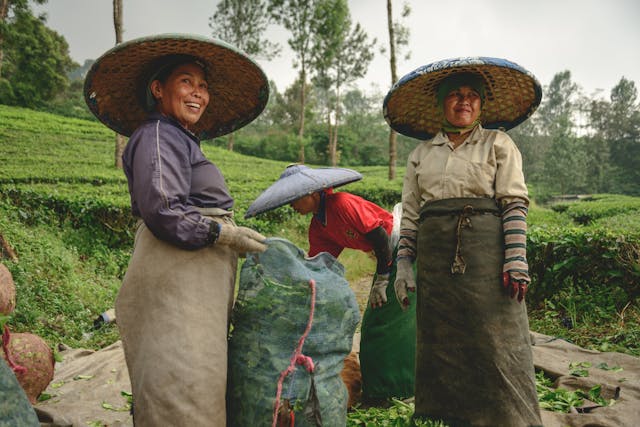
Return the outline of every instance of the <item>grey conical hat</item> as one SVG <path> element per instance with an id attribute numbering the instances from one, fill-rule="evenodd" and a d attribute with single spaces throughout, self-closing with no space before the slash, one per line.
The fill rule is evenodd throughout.
<path id="1" fill-rule="evenodd" d="M 164 58 L 173 55 L 188 55 L 202 62 L 206 67 L 210 102 L 200 120 L 189 129 L 201 139 L 214 138 L 234 131 L 249 123 L 263 111 L 269 99 L 269 86 L 267 78 L 262 69 L 244 53 L 223 41 L 191 34 L 173 34 L 169 33 L 139 38 L 122 43 L 104 53 L 91 67 L 85 79 L 84 88 L 85 100 L 90 110 L 100 121 L 113 130 L 128 137 L 147 117 L 144 101 L 148 79 L 153 73 L 155 65 Z"/>
<path id="2" fill-rule="evenodd" d="M 285 205 L 304 196 L 326 189 L 341 186 L 362 179 L 362 175 L 354 170 L 343 168 L 311 168 L 304 165 L 294 165 L 286 168 L 277 181 L 259 195 L 252 203 L 247 210 L 244 218 L 249 218 Z"/>

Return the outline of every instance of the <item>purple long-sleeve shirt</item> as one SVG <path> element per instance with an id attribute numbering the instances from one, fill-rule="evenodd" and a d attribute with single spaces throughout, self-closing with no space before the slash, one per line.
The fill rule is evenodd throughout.
<path id="1" fill-rule="evenodd" d="M 198 138 L 185 129 L 174 120 L 158 114 L 152 114 L 131 136 L 123 154 L 123 168 L 128 181 L 133 216 L 141 217 L 148 228 L 158 238 L 185 249 L 196 249 L 211 243 L 210 229 L 212 220 L 201 215 L 197 208 L 219 208 L 231 211 L 234 201 L 230 195 L 223 176 L 218 168 L 205 157 L 201 150 Z"/>

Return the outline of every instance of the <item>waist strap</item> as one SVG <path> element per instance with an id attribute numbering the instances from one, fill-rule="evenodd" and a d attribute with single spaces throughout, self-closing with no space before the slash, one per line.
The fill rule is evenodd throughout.
<path id="1" fill-rule="evenodd" d="M 420 211 L 420 222 L 428 217 L 465 215 L 466 216 L 489 214 L 500 216 L 500 210 L 495 200 L 491 198 L 452 198 L 432 201 L 424 204 Z"/>

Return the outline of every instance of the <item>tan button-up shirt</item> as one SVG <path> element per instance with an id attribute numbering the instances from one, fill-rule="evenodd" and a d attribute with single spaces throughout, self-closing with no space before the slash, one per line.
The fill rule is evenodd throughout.
<path id="1" fill-rule="evenodd" d="M 401 228 L 407 230 L 417 230 L 420 208 L 428 201 L 441 199 L 470 197 L 475 198 L 481 197 L 494 198 L 503 206 L 514 201 L 523 201 L 528 204 L 528 193 L 523 174 L 521 154 L 513 141 L 505 132 L 487 129 L 477 126 L 470 134 L 464 142 L 454 149 L 445 133 L 441 132 L 431 139 L 420 143 L 409 156 L 403 186 L 402 200 L 403 204 L 403 215 Z"/>

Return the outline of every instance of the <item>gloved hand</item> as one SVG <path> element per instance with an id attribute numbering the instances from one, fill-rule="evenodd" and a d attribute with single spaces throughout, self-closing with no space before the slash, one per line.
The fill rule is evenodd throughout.
<path id="1" fill-rule="evenodd" d="M 374 309 L 378 307 L 382 307 L 383 304 L 387 302 L 386 289 L 388 285 L 389 277 L 389 273 L 384 274 L 376 274 L 376 276 L 370 292 L 369 298 L 369 302 L 370 306 Z"/>
<path id="2" fill-rule="evenodd" d="M 267 247 L 264 243 L 266 239 L 266 237 L 256 231 L 246 227 L 223 224 L 219 224 L 220 226 L 217 239 L 215 244 L 220 244 L 228 246 L 242 255 L 251 252 L 264 252 Z"/>
<path id="3" fill-rule="evenodd" d="M 411 258 L 398 258 L 396 269 L 396 277 L 394 285 L 396 297 L 402 309 L 406 310 L 410 304 L 408 297 L 408 292 L 415 292 L 416 288 L 416 283 Z"/>
<path id="4" fill-rule="evenodd" d="M 523 279 L 519 279 L 514 277 L 508 272 L 503 272 L 502 282 L 504 289 L 508 292 L 510 297 L 513 298 L 517 295 L 517 299 L 519 303 L 523 301 L 525 297 L 526 293 L 528 289 L 528 281 Z M 528 279 L 528 274 L 526 278 Z"/>

